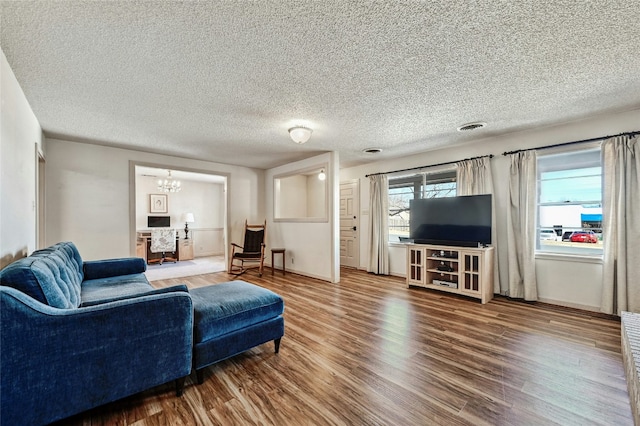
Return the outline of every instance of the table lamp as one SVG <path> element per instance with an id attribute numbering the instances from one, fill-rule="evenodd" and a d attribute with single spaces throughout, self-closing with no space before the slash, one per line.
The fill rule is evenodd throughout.
<path id="1" fill-rule="evenodd" d="M 182 217 L 182 221 L 185 222 L 185 230 L 184 228 L 185 234 L 185 239 L 189 239 L 188 234 L 189 230 L 188 227 L 188 223 L 192 223 L 195 221 L 193 213 L 183 213 Z"/>

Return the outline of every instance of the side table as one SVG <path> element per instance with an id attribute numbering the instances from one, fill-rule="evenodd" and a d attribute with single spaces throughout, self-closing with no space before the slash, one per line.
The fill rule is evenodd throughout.
<path id="1" fill-rule="evenodd" d="M 282 254 L 282 274 L 285 275 L 285 263 L 286 265 L 285 258 L 285 249 L 283 248 L 272 248 L 271 251 L 271 264 L 272 276 L 274 273 L 275 265 L 274 260 L 275 254 Z"/>

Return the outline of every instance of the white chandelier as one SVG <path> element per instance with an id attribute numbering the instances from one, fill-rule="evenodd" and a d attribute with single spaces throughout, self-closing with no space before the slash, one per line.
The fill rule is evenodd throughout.
<path id="1" fill-rule="evenodd" d="M 157 183 L 158 183 L 158 188 L 157 186 L 158 191 L 165 192 L 177 192 L 181 191 L 181 182 L 178 180 L 174 180 L 171 175 L 171 170 L 168 170 L 168 175 L 167 179 L 159 179 Z"/>

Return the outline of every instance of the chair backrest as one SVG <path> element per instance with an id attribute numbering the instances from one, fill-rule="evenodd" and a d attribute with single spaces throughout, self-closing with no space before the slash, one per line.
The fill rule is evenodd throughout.
<path id="1" fill-rule="evenodd" d="M 261 253 L 262 245 L 265 240 L 266 223 L 259 225 L 249 225 L 245 221 L 245 232 L 243 249 L 243 253 Z"/>
<path id="2" fill-rule="evenodd" d="M 150 250 L 152 253 L 169 252 L 174 252 L 176 249 L 176 233 L 174 229 L 170 228 L 157 228 L 152 230 L 151 231 L 151 239 Z"/>

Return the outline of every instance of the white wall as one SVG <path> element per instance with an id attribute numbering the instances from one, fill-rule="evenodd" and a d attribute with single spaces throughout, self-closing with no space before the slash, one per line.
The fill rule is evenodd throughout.
<path id="1" fill-rule="evenodd" d="M 275 207 L 277 217 L 290 218 L 298 218 L 307 217 L 307 205 L 308 201 L 306 184 L 307 180 L 306 176 L 300 174 L 296 175 L 279 178 L 274 189 L 278 202 Z"/>
<path id="2" fill-rule="evenodd" d="M 339 282 L 339 242 L 337 238 L 337 232 L 339 228 L 338 203 L 337 199 L 339 195 L 338 182 L 338 162 L 337 153 L 327 153 L 308 159 L 267 170 L 265 177 L 265 186 L 267 221 L 267 249 L 281 247 L 286 249 L 286 269 L 294 272 L 332 282 Z M 324 169 L 327 173 L 328 202 L 329 218 L 324 222 L 284 221 L 274 222 L 274 204 L 273 200 L 274 190 L 274 176 L 289 174 L 302 170 L 307 170 L 315 166 L 329 167 Z M 276 265 L 280 266 L 280 256 L 277 256 Z M 268 251 L 268 260 L 270 264 L 270 252 Z"/>
<path id="3" fill-rule="evenodd" d="M 501 287 L 503 291 L 507 288 L 507 268 L 506 217 L 508 202 L 509 159 L 501 154 L 506 151 L 531 148 L 633 131 L 640 129 L 640 108 L 632 111 L 604 115 L 561 125 L 477 140 L 464 146 L 428 152 L 403 158 L 379 162 L 356 167 L 341 169 L 340 181 L 360 179 L 360 230 L 367 230 L 369 217 L 369 179 L 364 175 L 459 160 L 476 156 L 491 154 L 495 155 L 492 161 L 496 207 L 497 231 L 497 250 L 499 258 Z M 585 263 L 581 260 L 559 257 L 540 256 L 536 261 L 536 268 L 538 275 L 538 293 L 541 300 L 564 305 L 599 310 L 601 293 L 602 267 L 600 262 Z M 390 248 L 390 270 L 393 275 L 406 276 L 406 253 L 401 244 Z M 366 269 L 369 238 L 368 232 L 360 232 L 360 268 Z"/>
<path id="4" fill-rule="evenodd" d="M 135 208 L 129 194 L 135 190 L 130 179 L 130 161 L 155 164 L 163 168 L 178 168 L 211 172 L 228 176 L 229 224 L 229 241 L 241 241 L 245 218 L 252 222 L 264 221 L 264 171 L 231 165 L 180 158 L 96 145 L 51 139 L 47 141 L 47 243 L 51 244 L 60 241 L 73 241 L 78 247 L 83 258 L 88 260 L 135 255 L 135 235 L 136 219 L 129 220 Z"/>
<path id="5" fill-rule="evenodd" d="M 136 229 L 147 229 L 147 216 L 170 216 L 172 228 L 184 229 L 182 218 L 183 213 L 190 212 L 194 214 L 195 223 L 189 223 L 189 228 L 194 230 L 198 228 L 224 228 L 224 184 L 182 180 L 182 191 L 174 193 L 165 193 L 168 197 L 168 214 L 149 213 L 149 194 L 161 194 L 157 189 L 157 179 L 152 177 L 138 176 L 136 180 Z"/>
<path id="6" fill-rule="evenodd" d="M 37 150 L 44 154 L 42 129 L 2 51 L 0 62 L 0 231 L 0 269 L 18 258 L 26 256 L 36 249 L 36 202 Z"/>
<path id="7" fill-rule="evenodd" d="M 307 198 L 306 205 L 308 217 L 324 217 L 326 213 L 326 188 L 325 181 L 321 181 L 316 174 L 306 176 L 306 188 Z"/>

